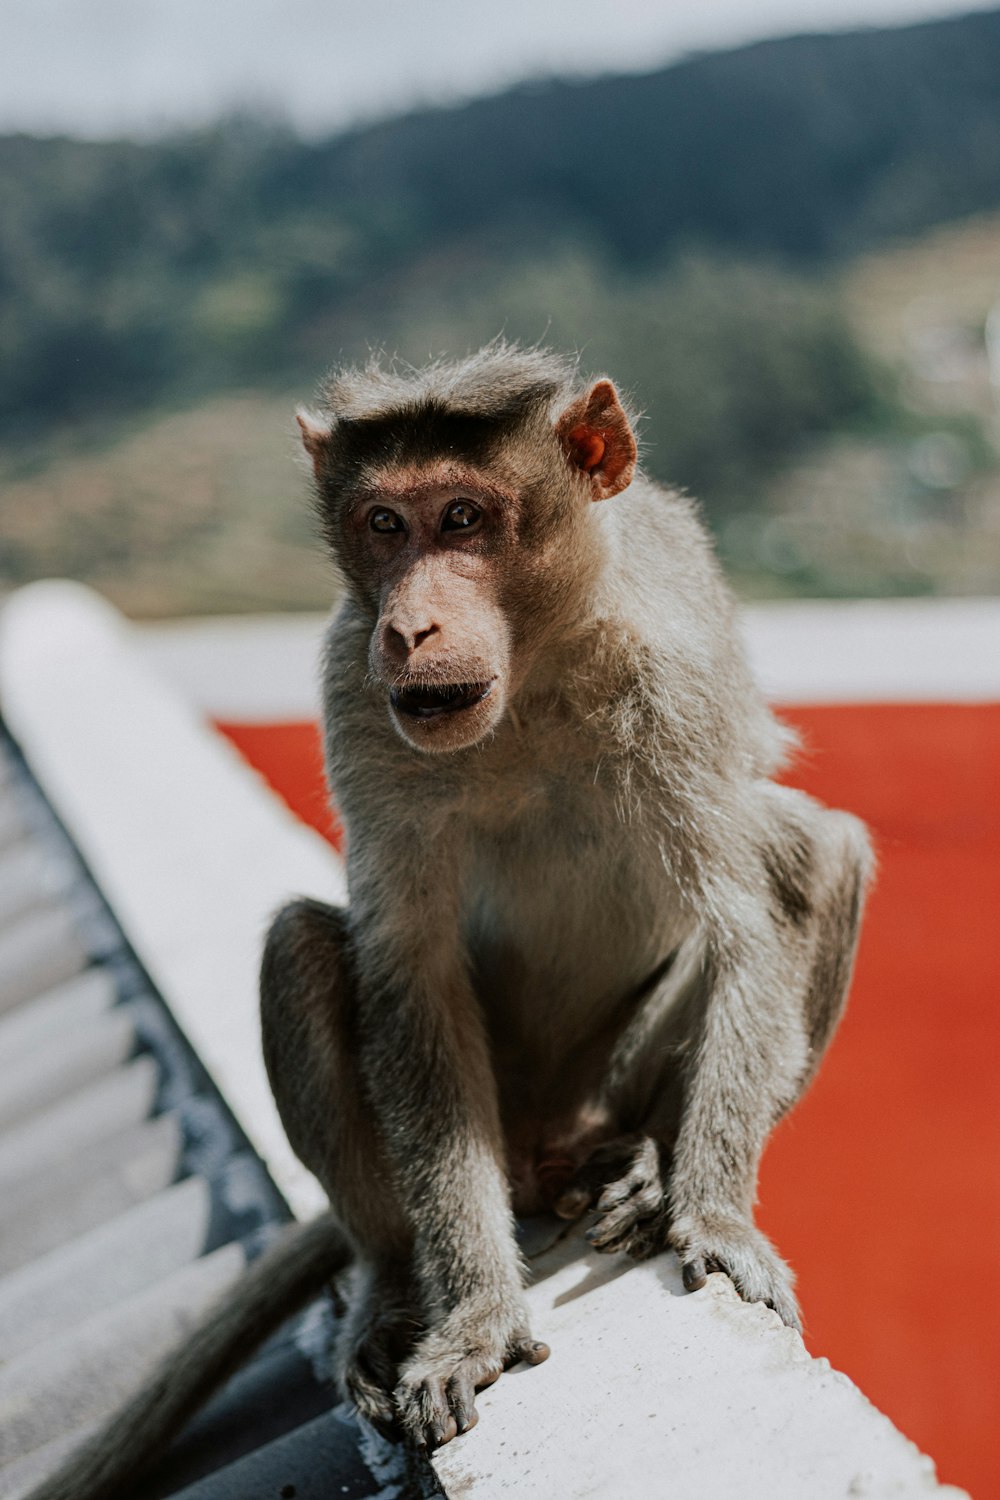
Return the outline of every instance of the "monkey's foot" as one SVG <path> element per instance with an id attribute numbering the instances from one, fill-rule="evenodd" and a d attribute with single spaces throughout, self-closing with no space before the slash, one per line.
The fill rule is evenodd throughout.
<path id="1" fill-rule="evenodd" d="M 598 1148 L 575 1176 L 556 1204 L 556 1212 L 564 1218 L 577 1218 L 588 1209 L 595 1208 L 599 1219 L 587 1232 L 587 1238 L 596 1249 L 606 1253 L 624 1251 L 641 1260 L 671 1248 L 669 1220 L 665 1205 L 663 1147 L 648 1136 L 633 1135 L 612 1140 Z"/>
<path id="2" fill-rule="evenodd" d="M 801 1328 L 800 1314 L 793 1290 L 794 1275 L 763 1234 L 751 1223 L 737 1216 L 707 1214 L 703 1216 L 689 1215 L 676 1218 L 670 1232 L 670 1241 L 680 1258 L 685 1289 L 692 1291 L 704 1286 L 709 1271 L 720 1271 L 729 1276 L 740 1296 L 748 1302 L 762 1302 L 776 1311 L 786 1325 L 797 1330 Z"/>
<path id="3" fill-rule="evenodd" d="M 406 1306 L 392 1306 L 372 1313 L 360 1337 L 343 1336 L 336 1350 L 335 1373 L 337 1385 L 359 1414 L 385 1436 L 398 1435 L 399 1421 L 393 1397 L 401 1366 L 413 1346 L 417 1325 L 414 1316 Z"/>
<path id="4" fill-rule="evenodd" d="M 398 1433 L 398 1420 L 391 1393 L 394 1379 L 386 1379 L 371 1366 L 366 1348 L 354 1350 L 351 1357 L 342 1365 L 337 1378 L 338 1385 L 357 1413 L 385 1436 L 391 1436 Z"/>
<path id="5" fill-rule="evenodd" d="M 426 1336 L 403 1371 L 395 1392 L 396 1411 L 405 1430 L 420 1446 L 435 1448 L 472 1428 L 478 1420 L 474 1393 L 492 1384 L 504 1370 L 518 1363 L 539 1364 L 549 1357 L 549 1346 L 535 1340 L 522 1325 L 499 1337 L 485 1330 L 483 1336 L 460 1347 L 450 1346 L 446 1327 Z"/>

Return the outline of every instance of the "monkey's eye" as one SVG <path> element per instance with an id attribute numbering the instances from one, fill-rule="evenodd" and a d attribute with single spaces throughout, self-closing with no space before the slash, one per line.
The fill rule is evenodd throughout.
<path id="1" fill-rule="evenodd" d="M 376 509 L 369 515 L 369 526 L 372 531 L 383 534 L 401 532 L 405 530 L 404 524 L 399 514 L 387 509 Z"/>
<path id="2" fill-rule="evenodd" d="M 446 531 L 468 530 L 476 526 L 482 515 L 480 509 L 467 500 L 455 500 L 447 507 L 441 522 L 441 530 Z"/>

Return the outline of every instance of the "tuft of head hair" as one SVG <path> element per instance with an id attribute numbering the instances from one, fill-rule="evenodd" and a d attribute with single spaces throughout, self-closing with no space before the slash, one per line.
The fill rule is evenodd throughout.
<path id="1" fill-rule="evenodd" d="M 557 398 L 569 399 L 577 374 L 575 362 L 542 348 L 527 349 L 498 338 L 461 361 L 438 360 L 417 368 L 392 361 L 386 366 L 375 357 L 362 367 L 349 367 L 333 371 L 322 391 L 324 409 L 335 422 L 371 421 L 425 409 L 442 409 L 504 425 L 515 424 L 540 409 L 548 409 Z"/>

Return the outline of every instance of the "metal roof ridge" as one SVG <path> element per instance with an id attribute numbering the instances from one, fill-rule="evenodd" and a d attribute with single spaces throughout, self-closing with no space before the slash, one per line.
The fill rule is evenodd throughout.
<path id="1" fill-rule="evenodd" d="M 180 1027 L 296 1215 L 308 1218 L 326 1202 L 319 1186 L 291 1153 L 271 1096 L 259 1045 L 257 978 L 260 946 L 269 915 L 280 903 L 299 893 L 343 899 L 347 889 L 341 862 L 322 838 L 297 821 L 234 750 L 144 661 L 127 622 L 93 591 L 69 582 L 47 582 L 22 589 L 9 600 L 0 616 L 0 697 L 6 722 Z"/>

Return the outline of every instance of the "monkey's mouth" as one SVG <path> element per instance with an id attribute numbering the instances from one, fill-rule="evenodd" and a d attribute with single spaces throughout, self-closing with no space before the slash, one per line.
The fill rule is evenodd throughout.
<path id="1" fill-rule="evenodd" d="M 411 718 L 427 719 L 458 712 L 473 707 L 484 699 L 494 687 L 494 680 L 484 682 L 393 688 L 390 692 L 390 702 L 396 711 Z"/>

